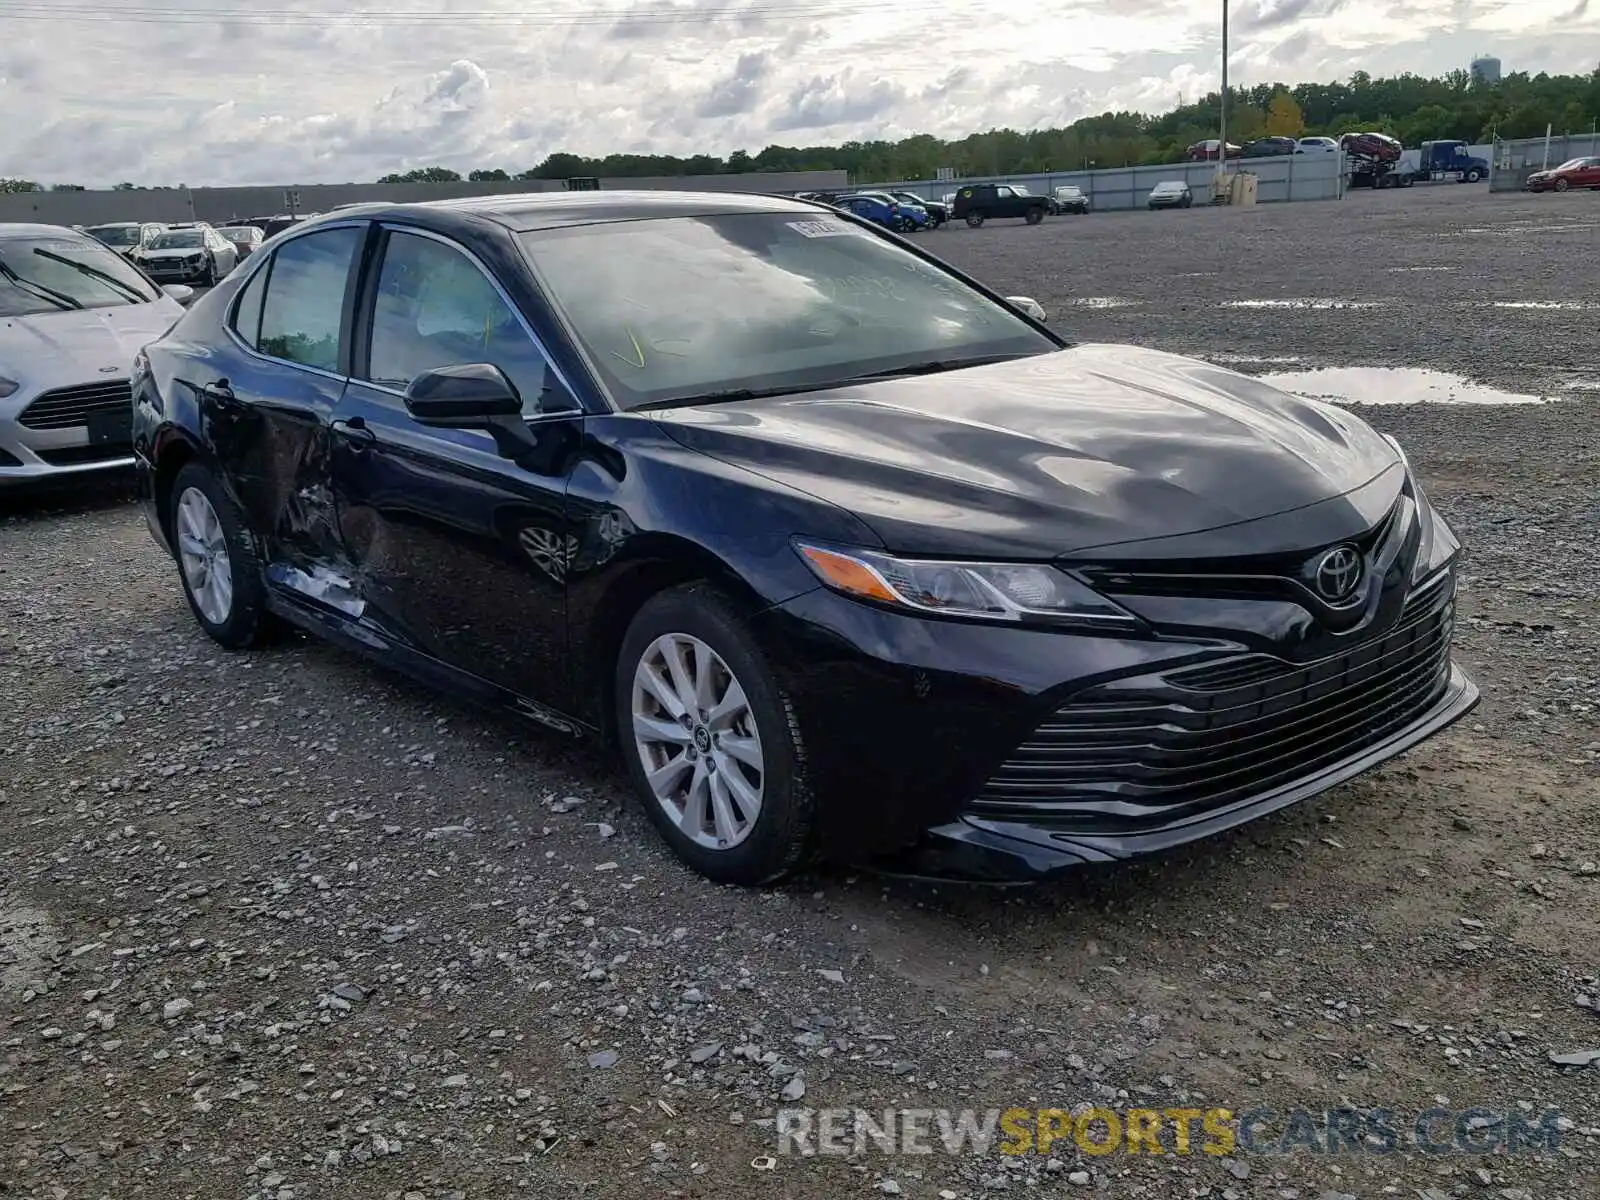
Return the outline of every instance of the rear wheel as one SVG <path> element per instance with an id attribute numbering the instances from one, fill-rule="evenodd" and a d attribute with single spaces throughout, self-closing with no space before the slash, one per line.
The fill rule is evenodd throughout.
<path id="1" fill-rule="evenodd" d="M 968 214 L 965 219 L 969 227 L 976 228 L 980 227 L 984 222 L 984 217 L 982 214 L 973 212 Z"/>
<path id="2" fill-rule="evenodd" d="M 752 886 L 771 882 L 796 867 L 809 849 L 814 827 L 814 806 L 804 770 L 805 758 L 796 719 L 759 647 L 727 600 L 707 584 L 695 584 L 667 591 L 649 600 L 632 622 L 619 653 L 615 681 L 617 727 L 626 770 L 653 824 L 680 859 L 715 882 Z"/>
<path id="3" fill-rule="evenodd" d="M 169 526 L 186 597 L 199 624 L 211 638 L 229 649 L 243 649 L 261 642 L 271 629 L 259 554 L 241 511 L 212 472 L 199 463 L 189 463 L 179 473 L 170 491 Z"/>

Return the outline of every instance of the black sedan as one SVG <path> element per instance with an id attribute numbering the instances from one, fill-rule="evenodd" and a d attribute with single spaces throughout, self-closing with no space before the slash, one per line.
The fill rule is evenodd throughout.
<path id="1" fill-rule="evenodd" d="M 751 884 L 776 878 L 814 852 L 947 876 L 1018 879 L 1173 846 L 1310 797 L 1403 751 L 1471 710 L 1478 692 L 1450 658 L 1458 545 L 1394 444 L 1352 415 L 1210 364 L 1128 346 L 1068 345 L 1028 313 L 897 237 L 816 204 L 757 196 L 597 192 L 489 197 L 328 215 L 283 236 L 202 298 L 134 365 L 135 443 L 151 529 L 173 555 L 195 618 L 224 647 L 247 648 L 287 622 L 558 731 L 613 740 L 649 816 L 679 856 L 713 879 Z"/>

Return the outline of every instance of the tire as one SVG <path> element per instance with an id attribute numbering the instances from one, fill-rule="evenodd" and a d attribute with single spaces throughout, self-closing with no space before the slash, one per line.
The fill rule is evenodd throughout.
<path id="1" fill-rule="evenodd" d="M 1025 220 L 1028 225 L 1037 225 L 1043 221 L 1045 214 L 1044 209 L 1040 207 L 1033 207 L 1028 209 L 1025 215 Z"/>
<path id="2" fill-rule="evenodd" d="M 1554 190 L 1561 192 L 1569 191 L 1570 181 L 1565 178 L 1558 178 L 1554 185 Z"/>
<path id="3" fill-rule="evenodd" d="M 968 226 L 972 228 L 980 228 L 984 222 L 984 217 L 982 214 L 969 212 L 965 219 Z"/>
<path id="4" fill-rule="evenodd" d="M 653 825 L 678 857 L 699 873 L 718 883 L 757 887 L 777 880 L 797 867 L 809 854 L 816 826 L 815 805 L 805 770 L 806 757 L 794 712 L 759 647 L 732 606 L 714 587 L 701 583 L 671 589 L 652 598 L 638 612 L 624 637 L 615 670 L 616 717 L 619 747 L 628 776 Z M 669 655 L 681 650 L 685 679 L 699 679 L 697 664 L 709 671 L 711 707 L 736 684 L 746 702 L 733 724 L 715 730 L 691 711 L 692 732 L 658 697 L 679 695 L 666 668 Z M 740 791 L 721 783 L 730 825 L 722 830 L 708 814 L 721 773 L 721 780 L 738 777 Z M 647 774 L 646 759 L 658 768 L 682 763 L 664 783 L 666 798 L 659 797 Z M 736 758 L 722 748 L 739 739 L 745 752 Z M 738 800 L 757 796 L 754 817 Z M 642 738 L 638 730 L 671 735 L 657 740 Z M 690 790 L 701 786 L 705 787 L 691 808 Z M 759 771 L 749 766 L 752 740 Z M 724 833 L 734 834 L 730 845 L 718 845 Z M 636 711 L 650 724 L 636 727 Z M 691 706 L 702 694 L 690 689 Z"/>
<path id="5" fill-rule="evenodd" d="M 256 539 L 239 508 L 209 468 L 192 462 L 179 471 L 167 498 L 169 527 L 185 596 L 199 625 L 214 641 L 231 650 L 242 650 L 266 641 L 275 628 L 267 606 L 262 565 Z M 216 578 L 219 566 L 227 572 L 227 601 L 219 605 L 220 595 L 202 585 Z M 186 542 L 207 552 L 209 560 L 205 571 L 197 569 L 196 558 L 186 551 Z M 207 510 L 216 521 L 214 532 L 202 522 Z M 220 561 L 211 552 L 221 548 L 226 558 Z"/>
<path id="6" fill-rule="evenodd" d="M 1478 182 L 1481 177 L 1480 173 L 1475 169 L 1470 169 L 1463 175 L 1463 182 L 1470 184 Z"/>
<path id="7" fill-rule="evenodd" d="M 209 258 L 205 274 L 202 279 L 202 285 L 206 287 L 215 287 L 218 281 L 218 271 L 215 257 Z"/>

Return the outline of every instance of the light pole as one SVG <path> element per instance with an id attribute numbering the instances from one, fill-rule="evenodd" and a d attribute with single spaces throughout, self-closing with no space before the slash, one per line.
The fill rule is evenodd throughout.
<path id="1" fill-rule="evenodd" d="M 1225 179 L 1227 160 L 1226 149 L 1227 143 L 1228 65 L 1228 34 L 1229 0 L 1222 0 L 1222 45 L 1220 115 L 1219 129 L 1218 174 Z"/>

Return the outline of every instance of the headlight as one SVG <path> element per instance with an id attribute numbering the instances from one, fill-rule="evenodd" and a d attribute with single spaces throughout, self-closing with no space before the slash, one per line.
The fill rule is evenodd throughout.
<path id="1" fill-rule="evenodd" d="M 6 398 L 14 394 L 20 387 L 19 383 L 3 376 L 0 376 L 0 399 Z"/>
<path id="2" fill-rule="evenodd" d="M 1137 618 L 1066 573 L 1050 565 L 1019 563 L 982 563 L 902 559 L 875 552 L 858 550 L 846 551 L 796 543 L 803 560 L 824 584 L 851 597 L 930 614 L 1013 622 L 1029 620 L 1100 627 L 1136 628 Z"/>

